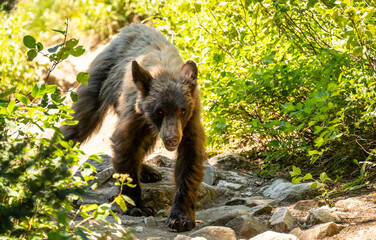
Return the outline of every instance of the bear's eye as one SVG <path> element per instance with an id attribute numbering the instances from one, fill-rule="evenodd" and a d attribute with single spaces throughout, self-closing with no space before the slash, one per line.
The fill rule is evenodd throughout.
<path id="1" fill-rule="evenodd" d="M 181 108 L 180 110 L 180 114 L 183 115 L 187 114 L 186 113 L 186 109 L 185 108 Z"/>
<path id="2" fill-rule="evenodd" d="M 164 115 L 164 112 L 162 108 L 160 108 L 156 110 L 156 113 L 159 115 Z"/>

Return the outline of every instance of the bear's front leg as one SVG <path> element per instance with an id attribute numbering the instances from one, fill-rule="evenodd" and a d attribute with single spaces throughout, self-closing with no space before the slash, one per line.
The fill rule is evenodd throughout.
<path id="1" fill-rule="evenodd" d="M 124 186 L 122 194 L 126 195 L 134 201 L 135 205 L 126 204 L 128 208 L 125 214 L 133 216 L 147 216 L 154 215 L 155 211 L 150 207 L 144 206 L 141 196 L 141 191 L 140 178 L 142 167 L 142 162 L 146 152 L 155 144 L 155 137 L 151 134 L 148 126 L 142 121 L 139 120 L 143 118 L 136 114 L 134 116 L 128 117 L 125 119 L 120 119 L 117 127 L 112 138 L 114 154 L 113 162 L 113 166 L 116 173 L 129 174 L 132 179 L 132 184 L 137 185 L 133 188 Z"/>
<path id="2" fill-rule="evenodd" d="M 206 153 L 204 148 L 205 138 L 204 131 L 199 119 L 192 119 L 185 128 L 182 140 L 178 148 L 178 154 L 174 174 L 176 187 L 176 191 L 170 214 L 165 222 L 169 227 L 178 231 L 189 231 L 195 227 L 195 208 L 198 189 L 203 178 L 203 163 L 206 158 Z"/>

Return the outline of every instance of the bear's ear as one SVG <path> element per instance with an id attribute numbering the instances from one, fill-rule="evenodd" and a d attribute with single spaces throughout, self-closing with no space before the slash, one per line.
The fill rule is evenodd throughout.
<path id="1" fill-rule="evenodd" d="M 143 95 L 143 96 L 147 96 L 149 92 L 151 83 L 152 77 L 149 72 L 142 68 L 137 62 L 138 61 L 132 61 L 132 75 L 133 81 L 138 89 Z"/>
<path id="2" fill-rule="evenodd" d="M 180 71 L 180 80 L 184 83 L 186 84 L 190 87 L 192 94 L 196 88 L 197 84 L 197 80 L 198 70 L 197 66 L 195 62 L 189 60 L 183 65 Z"/>

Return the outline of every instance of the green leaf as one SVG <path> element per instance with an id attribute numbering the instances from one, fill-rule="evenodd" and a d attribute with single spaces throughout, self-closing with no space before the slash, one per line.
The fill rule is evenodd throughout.
<path id="1" fill-rule="evenodd" d="M 39 42 L 36 44 L 37 48 L 38 51 L 42 51 L 43 50 L 43 46 L 42 43 Z"/>
<path id="2" fill-rule="evenodd" d="M 121 220 L 111 209 L 110 212 L 113 217 L 114 217 L 118 224 L 121 224 Z M 126 211 L 126 208 L 125 210 L 121 209 L 124 211 Z"/>
<path id="3" fill-rule="evenodd" d="M 131 205 L 135 205 L 134 201 L 129 197 L 125 195 L 120 195 L 123 197 L 124 201 L 131 204 Z"/>
<path id="4" fill-rule="evenodd" d="M 293 171 L 296 175 L 300 175 L 301 173 L 301 169 L 299 167 L 293 166 Z"/>
<path id="5" fill-rule="evenodd" d="M 81 56 L 85 51 L 85 49 L 81 46 L 79 46 L 75 48 L 71 50 L 70 49 L 70 54 L 76 57 Z"/>
<path id="6" fill-rule="evenodd" d="M 8 96 L 13 93 L 16 89 L 16 87 L 14 87 L 10 88 L 10 89 L 6 91 L 1 93 L 0 96 L 0 98 L 4 98 Z"/>
<path id="7" fill-rule="evenodd" d="M 26 35 L 25 37 L 24 35 L 23 41 L 24 45 L 28 48 L 30 49 L 34 49 L 36 46 L 36 41 L 32 36 L 28 35 Z"/>
<path id="8" fill-rule="evenodd" d="M 76 125 L 78 122 L 78 120 L 66 120 L 62 122 L 61 125 Z"/>
<path id="9" fill-rule="evenodd" d="M 124 212 L 125 210 L 126 212 L 127 208 L 125 201 L 122 196 L 118 196 L 115 200 L 115 201 L 120 207 Z"/>
<path id="10" fill-rule="evenodd" d="M 101 204 L 98 209 L 101 211 L 107 211 L 111 209 L 111 204 L 107 203 L 103 203 L 105 204 Z"/>
<path id="11" fill-rule="evenodd" d="M 318 185 L 318 183 L 317 182 L 313 182 L 311 185 L 311 189 L 316 189 Z"/>
<path id="12" fill-rule="evenodd" d="M 27 57 L 27 61 L 32 61 L 38 54 L 36 50 L 34 49 L 30 49 L 27 53 L 28 59 Z"/>
<path id="13" fill-rule="evenodd" d="M 57 85 L 50 85 L 46 86 L 45 92 L 48 93 L 54 93 L 56 91 L 57 87 Z"/>
<path id="14" fill-rule="evenodd" d="M 78 100 L 78 95 L 73 91 L 71 91 L 70 94 L 70 96 L 73 102 L 77 102 Z"/>
<path id="15" fill-rule="evenodd" d="M 92 211 L 98 209 L 98 205 L 96 204 L 85 204 L 87 205 L 83 205 L 81 209 L 82 212 L 87 212 Z"/>
<path id="16" fill-rule="evenodd" d="M 50 53 L 55 53 L 58 49 L 59 47 L 63 45 L 63 43 L 62 43 L 60 44 L 59 44 L 51 48 L 49 48 L 46 50 Z"/>
<path id="17" fill-rule="evenodd" d="M 67 45 L 65 46 L 69 48 L 72 49 L 77 45 L 79 41 L 77 39 L 73 38 L 69 40 L 68 40 L 65 45 Z"/>
<path id="18" fill-rule="evenodd" d="M 88 81 L 90 74 L 88 73 L 81 72 L 77 75 L 76 79 L 79 83 L 84 84 L 86 86 L 88 85 Z"/>
<path id="19" fill-rule="evenodd" d="M 30 101 L 28 98 L 21 94 L 17 93 L 15 93 L 16 98 L 25 105 L 27 105 L 31 102 Z"/>
<path id="20" fill-rule="evenodd" d="M 328 178 L 328 177 L 326 173 L 324 172 L 323 171 L 320 175 L 320 180 L 323 184 Z"/>
<path id="21" fill-rule="evenodd" d="M 64 35 L 66 35 L 66 31 L 58 30 L 57 29 L 53 29 L 53 31 L 60 33 Z"/>
<path id="22" fill-rule="evenodd" d="M 13 100 L 11 101 L 10 101 L 7 107 L 9 113 L 12 113 L 15 109 L 15 101 Z"/>
<path id="23" fill-rule="evenodd" d="M 39 88 L 37 84 L 36 83 L 32 89 L 31 96 L 34 98 L 36 98 L 37 94 L 38 96 Z"/>
<path id="24" fill-rule="evenodd" d="M 103 160 L 104 159 L 96 154 L 92 154 L 94 155 L 90 155 L 89 158 L 90 159 L 94 160 L 100 163 L 103 161 Z"/>

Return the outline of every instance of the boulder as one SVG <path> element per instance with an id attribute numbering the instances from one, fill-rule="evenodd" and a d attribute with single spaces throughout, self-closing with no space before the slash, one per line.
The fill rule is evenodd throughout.
<path id="1" fill-rule="evenodd" d="M 224 178 L 224 176 L 219 169 L 207 163 L 205 163 L 205 169 L 203 182 L 209 185 L 213 185 L 218 183 L 219 180 Z"/>
<path id="2" fill-rule="evenodd" d="M 338 233 L 343 227 L 332 222 L 328 222 L 330 223 L 325 223 L 318 225 L 312 227 L 306 230 L 302 230 L 298 228 L 293 229 L 290 233 L 296 236 L 301 240 L 314 240 L 321 239 L 325 237 L 329 237 L 334 235 Z"/>
<path id="3" fill-rule="evenodd" d="M 307 223 L 313 225 L 320 223 L 333 222 L 340 222 L 341 220 L 339 216 L 334 212 L 334 209 L 331 209 L 326 206 L 324 206 L 319 208 L 311 210 L 310 210 L 308 215 L 307 218 Z"/>
<path id="4" fill-rule="evenodd" d="M 280 208 L 276 211 L 274 213 L 269 221 L 269 223 L 271 227 L 274 231 L 281 232 L 289 232 L 293 228 L 296 219 L 294 218 L 286 207 L 281 207 L 283 208 Z"/>
<path id="5" fill-rule="evenodd" d="M 312 189 L 311 186 L 312 183 L 305 183 L 293 184 L 283 179 L 278 179 L 273 182 L 271 186 L 267 187 L 263 192 L 263 195 L 270 198 L 280 201 L 298 201 L 302 199 L 307 199 L 317 195 L 319 193 L 316 189 Z M 319 183 L 318 185 L 319 185 L 317 189 L 323 186 L 324 185 Z"/>
<path id="6" fill-rule="evenodd" d="M 225 153 L 220 154 L 213 157 L 208 160 L 209 164 L 210 164 L 220 169 L 225 170 L 230 170 L 240 168 L 244 168 L 248 165 L 246 159 L 238 154 L 229 152 L 225 152 Z"/>
<path id="7" fill-rule="evenodd" d="M 201 237 L 207 240 L 216 240 L 220 239 L 233 240 L 237 240 L 237 238 L 235 232 L 231 228 L 218 226 L 209 226 L 200 229 L 188 235 L 193 238 L 197 237 Z"/>
<path id="8" fill-rule="evenodd" d="M 270 230 L 265 226 L 263 225 L 250 215 L 241 215 L 231 220 L 224 225 L 234 230 L 238 238 L 250 238 L 268 230 Z"/>
<path id="9" fill-rule="evenodd" d="M 296 237 L 296 236 L 291 234 L 287 234 L 270 231 L 267 231 L 263 233 L 256 236 L 248 240 L 301 240 Z"/>

